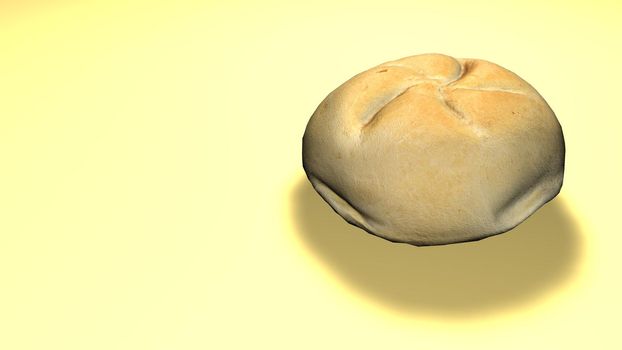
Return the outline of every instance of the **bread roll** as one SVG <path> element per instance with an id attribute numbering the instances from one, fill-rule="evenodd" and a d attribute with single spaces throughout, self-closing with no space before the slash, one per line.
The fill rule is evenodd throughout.
<path id="1" fill-rule="evenodd" d="M 388 62 L 356 75 L 328 95 L 310 118 L 303 137 L 303 166 L 313 187 L 330 206 L 348 222 L 370 233 L 394 242 L 402 242 L 417 245 L 435 245 L 477 240 L 510 230 L 559 193 L 563 179 L 565 148 L 561 127 L 553 111 L 535 89 L 517 75 L 491 62 L 475 59 L 458 59 L 440 54 L 423 54 Z"/>

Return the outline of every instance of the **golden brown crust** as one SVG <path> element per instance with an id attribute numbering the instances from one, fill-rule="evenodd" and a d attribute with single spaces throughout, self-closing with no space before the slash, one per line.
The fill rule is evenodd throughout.
<path id="1" fill-rule="evenodd" d="M 561 129 L 553 112 L 535 89 L 515 74 L 491 62 L 473 59 L 456 59 L 439 53 L 408 57 L 384 63 L 359 74 L 337 88 L 321 103 L 309 122 L 303 141 L 303 162 L 305 169 L 323 195 L 341 199 L 328 200 L 338 213 L 368 231 L 391 240 L 421 244 L 438 244 L 477 239 L 501 232 L 515 226 L 558 192 L 562 182 L 564 150 Z M 348 203 L 348 209 L 337 209 L 335 203 Z"/>

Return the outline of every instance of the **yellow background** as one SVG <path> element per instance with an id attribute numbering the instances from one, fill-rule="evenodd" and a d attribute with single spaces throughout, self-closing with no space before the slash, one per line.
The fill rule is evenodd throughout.
<path id="1" fill-rule="evenodd" d="M 277 1 L 4 1 L 0 1 L 0 349 L 332 349 L 519 349 L 622 349 L 619 335 L 621 245 L 619 224 L 621 123 L 620 110 L 622 7 L 617 1 L 552 2 L 526 1 L 311 1 L 304 3 Z M 325 95 L 354 74 L 385 61 L 428 51 L 489 60 L 514 71 L 536 87 L 557 114 L 565 133 L 567 149 L 565 184 L 560 195 L 514 231 L 475 243 L 425 248 L 391 244 L 345 224 L 312 190 L 301 169 L 301 137 L 308 118 Z"/>

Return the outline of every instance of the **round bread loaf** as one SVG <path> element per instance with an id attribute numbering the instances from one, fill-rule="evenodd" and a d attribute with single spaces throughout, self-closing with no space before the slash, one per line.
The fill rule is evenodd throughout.
<path id="1" fill-rule="evenodd" d="M 418 245 L 435 245 L 477 240 L 510 230 L 559 193 L 563 179 L 565 148 L 561 126 L 552 110 L 535 89 L 517 75 L 491 62 L 475 59 L 459 59 L 439 54 L 423 54 L 404 58 L 379 65 L 355 76 L 330 93 L 318 107 L 308 123 L 303 138 L 303 166 L 313 187 L 330 206 L 348 222 L 387 240 Z"/>

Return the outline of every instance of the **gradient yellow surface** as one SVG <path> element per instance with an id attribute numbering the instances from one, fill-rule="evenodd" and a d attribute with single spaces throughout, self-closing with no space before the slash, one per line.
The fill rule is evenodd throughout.
<path id="1" fill-rule="evenodd" d="M 385 1 L 311 2 L 87 1 L 0 1 L 0 349 L 9 349 L 487 349 L 620 349 L 617 321 L 622 310 L 620 274 L 622 237 L 618 226 L 621 170 L 620 107 L 622 6 L 615 2 Z M 354 74 L 385 61 L 428 51 L 491 60 L 517 73 L 537 88 L 558 115 L 567 141 L 566 177 L 562 193 L 514 231 L 475 243 L 425 248 L 391 244 L 347 225 L 312 191 L 301 168 L 301 137 L 308 118 L 325 95 Z"/>

